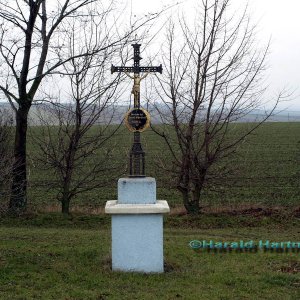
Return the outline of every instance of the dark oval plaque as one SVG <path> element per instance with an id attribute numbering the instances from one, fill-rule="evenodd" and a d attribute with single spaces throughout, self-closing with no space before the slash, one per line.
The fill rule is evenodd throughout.
<path id="1" fill-rule="evenodd" d="M 148 128 L 150 124 L 150 117 L 149 113 L 145 110 L 140 108 L 134 108 L 130 110 L 126 113 L 125 119 L 125 123 L 128 129 L 133 132 L 141 132 Z"/>

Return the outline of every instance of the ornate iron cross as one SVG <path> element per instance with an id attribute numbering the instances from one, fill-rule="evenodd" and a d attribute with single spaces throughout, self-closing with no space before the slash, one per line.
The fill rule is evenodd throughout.
<path id="1" fill-rule="evenodd" d="M 162 73 L 162 65 L 158 66 L 153 66 L 141 67 L 140 64 L 141 57 L 140 56 L 140 48 L 141 44 L 132 44 L 134 51 L 134 58 L 133 56 L 134 64 L 132 67 L 122 66 L 111 66 L 111 73 L 118 72 L 123 72 L 132 79 L 135 81 L 133 86 L 132 93 L 134 96 L 134 108 L 127 113 L 126 118 L 127 126 L 130 130 L 134 132 L 134 139 L 132 147 L 130 154 L 130 177 L 145 177 L 145 152 L 143 151 L 140 139 L 140 132 L 147 128 L 147 124 L 149 124 L 149 114 L 145 110 L 140 108 L 140 83 L 142 79 L 146 77 L 149 73 L 153 72 L 157 72 Z M 140 72 L 147 72 L 144 76 L 140 77 Z M 134 73 L 134 76 L 130 76 L 129 73 Z"/>

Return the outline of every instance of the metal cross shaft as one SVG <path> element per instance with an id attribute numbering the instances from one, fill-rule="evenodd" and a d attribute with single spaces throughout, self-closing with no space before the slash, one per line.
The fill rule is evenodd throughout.
<path id="1" fill-rule="evenodd" d="M 162 65 L 158 66 L 151 66 L 141 67 L 140 64 L 141 57 L 140 56 L 140 48 L 141 44 L 134 43 L 132 46 L 134 50 L 134 54 L 133 58 L 134 62 L 133 66 L 129 67 L 125 66 L 111 66 L 111 73 L 117 72 L 134 73 L 133 78 L 129 75 L 134 81 L 134 85 L 132 91 L 134 95 L 134 109 L 140 109 L 140 81 L 147 76 L 148 73 L 157 72 L 162 73 Z M 130 154 L 130 177 L 145 177 L 145 152 L 143 151 L 140 139 L 140 132 L 135 130 L 134 135 L 134 139 L 132 147 Z M 147 72 L 146 76 L 140 77 L 140 72 Z"/>

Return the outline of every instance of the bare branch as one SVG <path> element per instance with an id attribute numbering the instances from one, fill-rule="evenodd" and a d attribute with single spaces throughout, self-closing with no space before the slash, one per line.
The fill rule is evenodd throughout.
<path id="1" fill-rule="evenodd" d="M 199 5 L 199 13 L 193 26 L 184 16 L 179 19 L 179 26 L 171 23 L 167 30 L 167 48 L 163 53 L 163 58 L 165 74 L 163 78 L 158 78 L 158 83 L 154 88 L 160 101 L 155 107 L 165 126 L 152 126 L 153 130 L 164 140 L 173 159 L 171 168 L 165 164 L 161 165 L 176 177 L 176 187 L 182 194 L 185 207 L 189 213 L 200 213 L 200 197 L 210 175 L 214 168 L 223 162 L 223 158 L 235 152 L 237 146 L 242 142 L 273 114 L 278 102 L 287 95 L 281 93 L 265 116 L 258 122 L 235 137 L 231 137 L 232 123 L 237 121 L 262 104 L 262 96 L 265 89 L 262 82 L 269 45 L 264 48 L 257 47 L 255 37 L 255 26 L 251 25 L 246 6 L 241 14 L 226 18 L 230 0 L 204 0 Z"/>

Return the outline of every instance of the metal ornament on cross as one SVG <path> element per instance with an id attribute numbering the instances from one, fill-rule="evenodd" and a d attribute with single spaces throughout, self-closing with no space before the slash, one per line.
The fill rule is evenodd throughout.
<path id="1" fill-rule="evenodd" d="M 144 67 L 140 66 L 140 60 L 142 59 L 140 56 L 140 48 L 141 44 L 134 43 L 132 46 L 134 50 L 134 54 L 133 58 L 134 62 L 133 66 L 130 67 L 126 66 L 111 66 L 111 73 L 119 72 L 123 72 L 129 77 L 134 80 L 134 84 L 132 89 L 132 93 L 134 96 L 134 108 L 128 111 L 125 117 L 125 123 L 128 129 L 134 133 L 134 138 L 132 148 L 130 154 L 130 177 L 145 177 L 145 153 L 143 150 L 140 139 L 140 133 L 148 127 L 150 123 L 150 116 L 148 112 L 140 107 L 140 84 L 141 80 L 145 78 L 149 73 L 157 72 L 162 73 L 162 65 L 158 66 L 148 66 Z M 141 78 L 140 73 L 142 72 L 146 73 Z M 134 73 L 133 77 L 128 73 Z"/>

